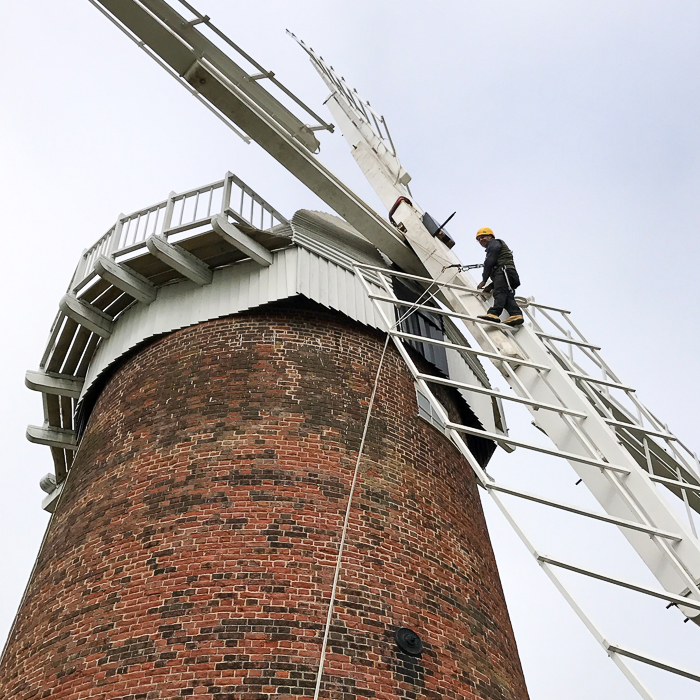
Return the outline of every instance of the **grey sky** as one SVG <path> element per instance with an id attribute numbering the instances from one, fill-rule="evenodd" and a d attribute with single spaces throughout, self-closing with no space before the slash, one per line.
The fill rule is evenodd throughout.
<path id="1" fill-rule="evenodd" d="M 264 1 L 246 4 L 198 0 L 195 5 L 320 113 L 327 92 L 299 48 L 283 32 L 288 27 L 320 53 L 387 118 L 416 199 L 438 219 L 458 210 L 450 227 L 462 262 L 479 262 L 484 254 L 472 239 L 478 227 L 488 225 L 514 249 L 526 295 L 573 310 L 582 330 L 603 348 L 606 359 L 676 433 L 698 448 L 696 399 L 700 383 L 695 366 L 699 337 L 693 305 L 698 295 L 700 148 L 700 5 L 695 2 L 513 2 Z M 24 370 L 37 368 L 49 328 L 80 253 L 110 227 L 116 217 L 165 198 L 168 194 L 219 179 L 230 169 L 286 215 L 299 208 L 326 208 L 254 144 L 247 147 L 87 3 L 34 0 L 4 7 L 0 38 L 5 87 L 0 120 L 3 264 L 2 433 L 5 454 L 0 515 L 0 637 L 7 634 L 46 524 L 37 480 L 50 469 L 49 451 L 24 441 L 25 425 L 42 421 L 40 396 L 23 388 Z M 637 697 L 503 524 L 487 510 L 532 698 Z M 376 204 L 339 135 L 322 135 L 321 159 L 353 187 Z M 654 685 L 661 698 L 695 698 L 691 687 Z M 689 623 L 681 632 L 697 650 L 700 631 Z M 640 648 L 656 631 L 637 619 Z M 527 466 L 516 453 L 508 458 L 521 470 Z"/>

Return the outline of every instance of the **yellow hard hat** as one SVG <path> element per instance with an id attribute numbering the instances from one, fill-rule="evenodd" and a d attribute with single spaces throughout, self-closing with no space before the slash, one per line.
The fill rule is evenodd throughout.
<path id="1" fill-rule="evenodd" d="M 490 228 L 486 227 L 481 227 L 477 232 L 476 236 L 477 240 L 481 237 L 484 236 L 494 236 L 493 232 Z"/>

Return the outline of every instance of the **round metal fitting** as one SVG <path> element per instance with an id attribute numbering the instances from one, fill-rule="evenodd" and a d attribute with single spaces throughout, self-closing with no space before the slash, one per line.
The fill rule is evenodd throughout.
<path id="1" fill-rule="evenodd" d="M 398 628 L 395 632 L 395 639 L 397 644 L 402 651 L 413 656 L 419 656 L 423 650 L 423 644 L 418 634 L 409 628 Z"/>

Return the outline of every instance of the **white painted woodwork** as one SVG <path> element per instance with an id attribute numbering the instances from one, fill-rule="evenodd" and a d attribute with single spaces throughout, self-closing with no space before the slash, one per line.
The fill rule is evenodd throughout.
<path id="1" fill-rule="evenodd" d="M 258 264 L 262 266 L 268 266 L 272 264 L 273 258 L 271 253 L 263 246 L 233 224 L 229 223 L 227 219 L 220 215 L 215 215 L 211 221 L 213 230 L 225 241 L 245 254 Z"/>
<path id="2" fill-rule="evenodd" d="M 98 308 L 67 293 L 59 303 L 59 308 L 64 314 L 89 330 L 104 338 L 108 338 L 112 333 L 114 325 L 113 319 Z"/>
<path id="3" fill-rule="evenodd" d="M 105 256 L 101 255 L 95 263 L 94 270 L 103 279 L 140 302 L 146 304 L 150 304 L 155 300 L 157 293 L 155 286 L 145 277 Z"/>
<path id="4" fill-rule="evenodd" d="M 50 493 L 42 500 L 42 509 L 50 513 L 54 512 L 58 499 L 62 492 L 65 483 L 65 479 Z"/>
<path id="5" fill-rule="evenodd" d="M 69 397 L 77 399 L 80 395 L 84 383 L 83 379 L 68 375 L 31 370 L 26 372 L 25 377 L 25 384 L 29 389 L 47 394 Z"/>
<path id="6" fill-rule="evenodd" d="M 168 265 L 198 285 L 202 286 L 211 284 L 212 278 L 212 271 L 204 262 L 180 247 L 169 243 L 159 236 L 154 235 L 148 238 L 146 244 L 149 251 L 152 255 Z"/>
<path id="7" fill-rule="evenodd" d="M 29 442 L 62 449 L 77 450 L 77 441 L 75 431 L 61 428 L 46 426 L 30 426 L 27 427 L 26 436 Z"/>

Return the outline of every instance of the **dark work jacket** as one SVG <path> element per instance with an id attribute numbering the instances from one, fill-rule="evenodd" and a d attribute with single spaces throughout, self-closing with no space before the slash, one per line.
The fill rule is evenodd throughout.
<path id="1" fill-rule="evenodd" d="M 504 241 L 495 238 L 486 246 L 486 257 L 483 270 L 483 281 L 486 282 L 500 269 L 515 269 L 513 254 Z"/>

